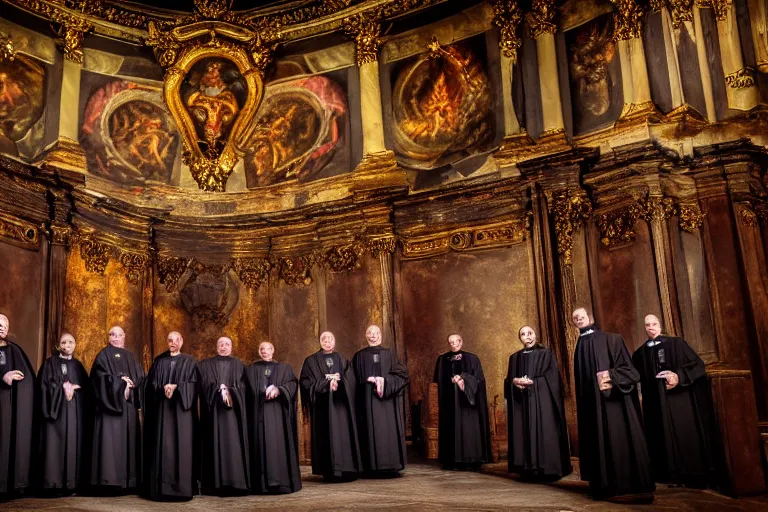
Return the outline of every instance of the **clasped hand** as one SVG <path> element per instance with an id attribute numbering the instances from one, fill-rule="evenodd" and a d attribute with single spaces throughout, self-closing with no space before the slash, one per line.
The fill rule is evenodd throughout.
<path id="1" fill-rule="evenodd" d="M 65 381 L 62 386 L 65 393 L 65 397 L 67 401 L 71 401 L 74 397 L 74 393 L 77 389 L 81 389 L 81 385 L 73 384 L 69 381 Z"/>
<path id="2" fill-rule="evenodd" d="M 274 399 L 278 397 L 280 393 L 278 388 L 273 385 L 271 385 L 266 388 L 265 392 L 265 396 L 266 400 L 270 400 Z"/>
<path id="3" fill-rule="evenodd" d="M 371 376 L 367 378 L 367 382 L 375 384 L 375 391 L 379 398 L 383 398 L 384 388 L 384 378 L 382 377 Z"/>
<path id="4" fill-rule="evenodd" d="M 135 383 L 127 376 L 122 376 L 121 378 L 126 384 L 126 386 L 124 392 L 124 396 L 126 401 L 129 400 L 130 395 L 131 391 L 135 386 Z"/>
<path id="5" fill-rule="evenodd" d="M 655 378 L 663 378 L 666 382 L 665 386 L 666 390 L 670 390 L 677 386 L 679 382 L 679 378 L 677 374 L 671 371 L 662 371 L 657 374 Z"/>
<path id="6" fill-rule="evenodd" d="M 330 387 L 331 391 L 337 391 L 338 389 L 338 384 L 340 380 L 340 375 L 339 373 L 336 373 L 332 374 L 326 374 L 326 379 L 330 381 Z"/>
<path id="7" fill-rule="evenodd" d="M 3 375 L 3 380 L 8 386 L 12 386 L 13 381 L 19 381 L 24 379 L 24 374 L 20 371 L 16 370 L 12 370 Z"/>
<path id="8" fill-rule="evenodd" d="M 177 385 L 175 384 L 166 384 L 164 387 L 164 393 L 166 397 L 166 398 L 171 399 L 175 390 L 177 389 Z"/>
<path id="9" fill-rule="evenodd" d="M 513 384 L 517 387 L 522 390 L 529 386 L 533 385 L 534 381 L 530 379 L 526 374 L 522 377 L 514 378 L 513 380 Z"/>
<path id="10" fill-rule="evenodd" d="M 454 375 L 452 379 L 452 383 L 457 384 L 461 391 L 465 391 L 465 384 L 463 378 L 459 375 Z"/>
<path id="11" fill-rule="evenodd" d="M 227 387 L 223 384 L 221 384 L 220 389 L 222 400 L 228 408 L 232 408 L 232 399 Z"/>
<path id="12" fill-rule="evenodd" d="M 604 370 L 597 373 L 596 375 L 598 383 L 599 390 L 601 391 L 612 390 L 612 383 L 610 375 L 608 370 Z"/>

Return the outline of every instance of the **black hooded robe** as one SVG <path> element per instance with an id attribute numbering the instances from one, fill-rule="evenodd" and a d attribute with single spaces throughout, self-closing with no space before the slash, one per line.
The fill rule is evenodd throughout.
<path id="1" fill-rule="evenodd" d="M 704 363 L 690 346 L 682 338 L 662 336 L 655 339 L 661 343 L 650 346 L 646 343 L 634 352 L 633 362 L 640 374 L 646 436 L 656 479 L 661 482 L 683 484 L 694 487 L 708 487 L 717 485 L 718 476 L 717 463 L 720 444 L 709 381 L 706 375 Z M 664 369 L 678 374 L 679 382 L 675 388 L 666 391 L 666 380 L 654 377 Z"/>
<path id="2" fill-rule="evenodd" d="M 554 354 L 542 345 L 538 344 L 530 349 L 523 349 L 510 356 L 504 390 L 507 401 L 508 429 L 508 471 L 531 477 L 538 477 L 550 479 L 560 478 L 572 472 L 561 381 Z M 535 383 L 521 390 L 512 383 L 515 378 L 526 376 Z"/>
<path id="3" fill-rule="evenodd" d="M 368 473 L 390 473 L 404 470 L 406 463 L 405 426 L 403 415 L 403 389 L 408 383 L 408 371 L 393 355 L 390 349 L 379 346 L 369 347 L 359 350 L 353 358 L 353 366 L 356 378 L 357 388 L 355 393 L 356 401 L 357 424 L 363 470 Z M 383 396 L 379 398 L 374 384 L 367 382 L 369 376 L 384 377 L 384 389 Z"/>
<path id="4" fill-rule="evenodd" d="M 354 371 L 348 361 L 337 352 L 326 354 L 321 350 L 305 359 L 302 368 L 300 380 L 302 405 L 308 410 L 311 419 L 312 473 L 329 478 L 354 478 L 362 469 L 360 457 L 355 412 L 355 386 Z M 339 373 L 341 377 L 337 391 L 332 391 L 325 374 Z"/>
<path id="5" fill-rule="evenodd" d="M 302 488 L 298 456 L 297 413 L 298 381 L 290 365 L 273 361 L 259 361 L 245 368 L 247 397 L 251 471 L 251 491 L 255 493 L 275 493 L 284 494 L 298 491 Z M 279 389 L 278 398 L 266 400 L 265 391 L 271 384 Z"/>
<path id="6" fill-rule="evenodd" d="M 35 374 L 29 361 L 20 346 L 6 339 L 7 345 L 0 347 L 0 499 L 5 499 L 19 493 L 24 493 L 29 488 L 31 481 L 32 455 L 35 427 Z M 14 382 L 9 386 L 1 379 L 6 373 L 15 370 L 22 371 L 24 379 Z"/>
<path id="7" fill-rule="evenodd" d="M 167 351 L 156 357 L 146 379 L 144 417 L 144 460 L 145 492 L 148 498 L 156 500 L 169 499 L 191 499 L 197 488 L 198 473 L 196 444 L 197 424 L 197 380 L 196 361 L 191 355 L 181 354 L 173 356 Z M 177 387 L 169 400 L 165 395 L 164 388 L 165 384 L 176 384 Z"/>
<path id="8" fill-rule="evenodd" d="M 433 380 L 438 386 L 439 420 L 438 445 L 438 460 L 447 469 L 474 469 L 491 460 L 490 433 L 485 381 L 480 360 L 476 355 L 463 351 L 445 353 L 438 357 Z M 458 385 L 451 382 L 453 375 L 461 375 L 466 389 L 461 390 Z"/>
<path id="9" fill-rule="evenodd" d="M 141 388 L 143 384 L 144 374 L 140 364 L 129 351 L 108 344 L 97 356 L 91 369 L 90 377 L 93 385 L 96 398 L 93 429 L 93 448 L 91 458 L 91 471 L 90 480 L 92 485 L 126 490 L 136 488 L 140 482 L 141 436 L 138 411 L 141 407 Z M 121 376 L 128 376 L 136 386 L 131 391 L 127 402 L 124 395 L 126 385 Z"/>
<path id="10" fill-rule="evenodd" d="M 640 377 L 632 362 L 623 338 L 619 334 L 606 333 L 594 327 L 583 328 L 576 347 L 574 363 L 578 421 L 580 469 L 582 480 L 589 481 L 591 497 L 598 499 L 610 498 L 623 495 L 650 495 L 656 489 L 651 473 L 651 465 L 642 424 L 642 418 L 637 388 Z M 599 391 L 596 373 L 609 370 L 612 386 L 611 390 Z"/>
<path id="11" fill-rule="evenodd" d="M 49 358 L 44 362 L 39 374 L 41 418 L 41 440 L 42 488 L 49 491 L 75 492 L 86 482 L 90 461 L 91 416 L 93 404 L 93 389 L 87 373 L 80 361 L 75 358 L 67 359 L 57 354 Z M 67 401 L 63 387 L 67 381 L 74 385 L 79 385 L 81 389 L 75 390 L 72 401 Z"/>
<path id="12" fill-rule="evenodd" d="M 198 385 L 200 397 L 202 489 L 204 494 L 245 494 L 248 490 L 250 481 L 247 418 L 245 394 L 244 365 L 239 359 L 229 356 L 217 356 L 198 363 Z M 227 387 L 232 403 L 232 407 L 227 406 L 223 400 L 220 389 L 222 383 Z"/>

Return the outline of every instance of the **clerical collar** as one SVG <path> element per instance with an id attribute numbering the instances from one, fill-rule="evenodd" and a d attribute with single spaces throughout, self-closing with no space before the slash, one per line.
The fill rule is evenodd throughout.
<path id="1" fill-rule="evenodd" d="M 662 343 L 663 339 L 659 337 L 653 339 L 651 339 L 647 341 L 646 345 L 650 347 L 652 347 L 661 343 Z"/>
<path id="2" fill-rule="evenodd" d="M 580 337 L 582 337 L 595 332 L 594 325 L 594 324 L 588 326 L 583 328 L 579 328 L 580 332 Z"/>
<path id="3" fill-rule="evenodd" d="M 533 349 L 524 349 L 523 352 L 525 354 L 529 353 L 533 351 Z"/>
<path id="4" fill-rule="evenodd" d="M 59 353 L 59 358 L 69 360 L 71 360 L 73 356 L 71 355 L 67 356 L 61 353 Z"/>

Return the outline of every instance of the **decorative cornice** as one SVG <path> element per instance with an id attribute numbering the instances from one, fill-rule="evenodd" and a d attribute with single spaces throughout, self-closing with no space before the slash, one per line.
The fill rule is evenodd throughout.
<path id="1" fill-rule="evenodd" d="M 590 217 L 592 213 L 592 205 L 584 190 L 561 189 L 553 191 L 545 191 L 545 196 L 547 200 L 548 209 L 554 220 L 554 226 L 557 242 L 557 250 L 566 265 L 572 265 L 573 237 Z"/>
<path id="2" fill-rule="evenodd" d="M 86 270 L 90 272 L 102 275 L 105 273 L 110 257 L 114 253 L 114 248 L 97 240 L 93 233 L 81 232 L 73 232 L 70 241 L 75 245 L 79 246 L 80 250 L 80 257 L 84 260 Z"/>
<path id="3" fill-rule="evenodd" d="M 614 40 L 628 40 L 642 37 L 642 26 L 645 15 L 645 11 L 641 5 L 635 0 L 611 0 L 616 9 L 614 16 Z"/>
<path id="4" fill-rule="evenodd" d="M 755 85 L 755 70 L 749 67 L 745 67 L 727 75 L 725 77 L 726 84 L 733 89 L 741 89 L 751 87 Z"/>
<path id="5" fill-rule="evenodd" d="M 46 233 L 52 245 L 56 245 L 67 246 L 69 243 L 69 239 L 72 232 L 71 227 L 61 223 L 53 221 Z"/>
<path id="6" fill-rule="evenodd" d="M 381 40 L 380 36 L 381 32 L 380 17 L 377 13 L 361 13 L 348 17 L 344 18 L 342 24 L 344 32 L 355 40 L 356 56 L 357 65 L 361 66 L 367 63 L 378 61 L 378 52 L 381 45 Z"/>
<path id="7" fill-rule="evenodd" d="M 38 227 L 30 223 L 14 217 L 3 215 L 0 218 L 0 237 L 5 239 L 15 245 L 30 249 L 38 249 L 40 240 Z"/>
<path id="8" fill-rule="evenodd" d="M 542 34 L 547 33 L 554 34 L 557 28 L 554 22 L 555 10 L 554 0 L 532 0 L 532 8 L 527 17 L 527 22 L 529 29 L 531 38 L 536 39 Z"/>
<path id="9" fill-rule="evenodd" d="M 182 275 L 188 266 L 190 260 L 186 258 L 182 258 L 165 256 L 159 256 L 157 259 L 157 270 L 159 282 L 165 285 L 166 290 L 169 292 L 173 292 L 177 284 Z"/>
<path id="10" fill-rule="evenodd" d="M 519 5 L 518 0 L 494 0 L 493 4 L 494 14 L 493 23 L 500 29 L 499 46 L 503 54 L 514 62 L 517 60 L 517 52 L 522 45 L 522 41 L 518 34 L 518 29 L 523 17 L 523 12 Z"/>
<path id="11" fill-rule="evenodd" d="M 126 278 L 131 284 L 138 285 L 141 281 L 143 273 L 151 264 L 151 260 L 149 254 L 130 252 L 131 251 L 119 250 L 119 261 L 122 264 L 126 271 Z"/>

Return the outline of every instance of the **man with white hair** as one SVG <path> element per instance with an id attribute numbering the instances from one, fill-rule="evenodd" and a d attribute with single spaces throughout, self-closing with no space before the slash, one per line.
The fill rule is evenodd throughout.
<path id="1" fill-rule="evenodd" d="M 183 338 L 179 332 L 174 331 L 167 335 L 168 350 L 156 357 L 146 379 L 144 415 L 144 447 L 145 491 L 148 498 L 155 500 L 190 500 L 197 489 L 198 476 L 196 451 L 198 447 L 196 436 L 198 414 L 197 401 L 197 380 L 196 361 L 192 356 L 181 353 Z"/>
<path id="2" fill-rule="evenodd" d="M 216 346 L 217 356 L 198 362 L 202 441 L 202 489 L 205 494 L 223 495 L 246 494 L 249 488 L 249 464 L 246 401 L 246 391 L 244 377 L 245 365 L 237 358 L 232 356 L 232 339 L 223 336 L 218 339 Z"/>
<path id="3" fill-rule="evenodd" d="M 644 320 L 648 341 L 638 348 L 633 355 L 633 362 L 640 374 L 642 390 L 645 431 L 654 471 L 655 478 L 661 482 L 704 488 L 717 485 L 719 437 L 710 388 L 703 361 L 682 338 L 663 335 L 658 316 L 649 313 Z"/>
<path id="4" fill-rule="evenodd" d="M 341 479 L 348 480 L 354 479 L 361 470 L 361 464 L 355 415 L 355 379 L 352 367 L 342 355 L 335 351 L 335 337 L 332 332 L 327 331 L 320 334 L 320 350 L 306 358 L 302 367 L 300 380 L 302 408 L 310 416 L 312 431 L 311 441 L 312 447 L 312 472 L 328 481 Z"/>
<path id="5" fill-rule="evenodd" d="M 4 500 L 26 491 L 30 484 L 34 409 L 35 403 L 35 374 L 30 363 L 21 347 L 9 339 L 10 322 L 7 316 L 0 314 L 0 388 L 0 499 Z"/>
<path id="6" fill-rule="evenodd" d="M 144 371 L 131 352 L 125 349 L 125 331 L 119 326 L 113 326 L 109 331 L 109 341 L 107 346 L 99 352 L 92 366 L 90 376 L 96 396 L 96 408 L 94 422 L 92 459 L 91 468 L 91 485 L 97 487 L 100 491 L 113 494 L 127 492 L 138 487 L 140 474 L 140 456 L 141 436 L 138 411 L 141 407 L 139 388 L 143 383 Z"/>
<path id="7" fill-rule="evenodd" d="M 274 356 L 275 349 L 272 343 L 266 341 L 259 344 L 259 354 L 262 359 L 247 367 L 245 373 L 246 377 L 251 475 L 251 493 L 261 493 L 284 494 L 295 492 L 302 488 L 297 447 L 298 439 L 296 428 L 298 381 L 290 364 L 275 361 Z"/>
<path id="8" fill-rule="evenodd" d="M 651 464 L 643 431 L 641 411 L 637 387 L 640 377 L 632 362 L 623 338 L 617 334 L 603 332 L 596 327 L 584 308 L 577 308 L 572 315 L 573 324 L 581 331 L 575 350 L 574 369 L 578 418 L 579 454 L 581 478 L 589 482 L 591 496 L 595 499 L 607 499 L 620 502 L 652 503 L 655 486 L 651 471 Z"/>

